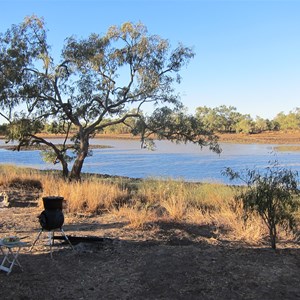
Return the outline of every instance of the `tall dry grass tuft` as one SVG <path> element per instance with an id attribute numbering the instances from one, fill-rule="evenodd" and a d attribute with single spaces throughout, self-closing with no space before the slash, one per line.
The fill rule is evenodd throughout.
<path id="1" fill-rule="evenodd" d="M 202 210 L 194 207 L 190 207 L 187 209 L 186 216 L 186 221 L 193 224 L 204 225 L 213 225 L 212 223 L 212 219 L 210 213 L 207 211 Z"/>
<path id="2" fill-rule="evenodd" d="M 261 241 L 263 237 L 266 233 L 266 227 L 260 217 L 255 213 L 251 214 L 245 221 L 242 205 L 236 204 L 235 206 L 231 206 L 223 207 L 218 211 L 211 214 L 211 220 L 216 227 L 225 232 L 227 237 L 233 240 L 241 240 L 248 243 L 257 243 Z"/>
<path id="3" fill-rule="evenodd" d="M 126 188 L 120 182 L 116 183 L 106 182 L 92 178 L 91 180 L 87 179 L 81 182 L 70 182 L 66 181 L 58 175 L 54 173 L 43 173 L 38 170 L 27 168 L 22 168 L 11 165 L 0 165 L 0 185 L 4 190 L 14 188 L 27 190 L 33 188 L 37 188 L 42 191 L 41 198 L 44 196 L 62 196 L 66 200 L 68 212 L 83 212 L 97 213 L 111 209 L 114 205 L 118 205 L 119 202 L 126 202 L 129 198 L 129 194 Z M 40 201 L 40 207 L 42 207 L 42 201 Z"/>
<path id="4" fill-rule="evenodd" d="M 27 168 L 20 168 L 13 165 L 0 165 L 0 184 L 3 188 L 7 188 L 14 187 L 22 188 L 22 186 L 25 188 L 33 188 L 42 189 L 40 178 L 41 176 L 38 170 Z"/>
<path id="5" fill-rule="evenodd" d="M 142 207 L 134 206 L 124 205 L 118 208 L 114 208 L 111 212 L 113 215 L 119 219 L 125 220 L 129 223 L 127 227 L 134 229 L 144 229 L 146 224 L 148 224 L 148 223 L 156 220 L 156 217 L 154 212 L 148 209 Z"/>
<path id="6" fill-rule="evenodd" d="M 188 207 L 188 203 L 185 198 L 184 195 L 184 191 L 183 191 L 176 194 L 178 195 L 173 194 L 168 197 L 164 200 L 162 201 L 161 206 L 165 208 L 168 214 L 169 218 L 175 221 L 182 221 L 185 219 L 186 213 Z"/>
<path id="7" fill-rule="evenodd" d="M 225 207 L 231 206 L 233 203 L 233 198 L 235 193 L 232 187 L 220 184 L 216 184 L 202 183 L 204 184 L 189 185 L 188 190 L 188 196 L 190 204 L 193 207 L 199 208 L 202 211 L 210 211 L 208 212 L 218 211 Z"/>
<path id="8" fill-rule="evenodd" d="M 207 222 L 212 212 L 224 210 L 233 205 L 233 196 L 234 194 L 232 188 L 221 184 L 205 184 L 187 183 L 183 181 L 167 180 L 159 180 L 149 179 L 143 181 L 142 185 L 139 187 L 136 198 L 146 206 L 160 205 L 165 208 L 168 216 L 176 221 L 190 219 L 196 220 L 199 218 Z M 197 217 L 191 215 L 193 214 L 197 215 Z"/>
<path id="9" fill-rule="evenodd" d="M 266 233 L 266 228 L 260 217 L 254 213 L 246 220 L 244 218 L 243 208 L 241 204 L 235 200 L 235 196 L 239 189 L 238 187 L 232 187 L 219 184 L 200 184 L 189 190 L 189 208 L 187 212 L 187 221 L 194 223 L 209 225 L 212 225 L 219 228 L 219 234 L 226 234 L 227 237 L 236 240 L 242 240 L 249 243 L 256 243 L 260 241 Z"/>
<path id="10" fill-rule="evenodd" d="M 136 201 L 139 202 L 147 208 L 163 208 L 165 212 L 163 216 L 159 213 L 161 217 L 169 218 L 173 220 L 180 221 L 184 219 L 185 215 L 188 205 L 187 193 L 187 189 L 183 181 L 167 180 L 149 179 L 145 179 L 139 187 L 136 196 Z M 163 210 L 157 209 L 161 212 Z"/>
<path id="11" fill-rule="evenodd" d="M 117 184 L 108 183 L 92 180 L 87 180 L 80 182 L 68 182 L 62 179 L 53 178 L 47 178 L 43 185 L 44 186 L 43 195 L 46 196 L 50 195 L 54 196 L 58 195 L 64 197 L 67 203 L 68 212 L 82 212 L 97 213 L 107 211 L 120 202 L 125 202 L 129 197 L 128 191 L 119 187 Z"/>

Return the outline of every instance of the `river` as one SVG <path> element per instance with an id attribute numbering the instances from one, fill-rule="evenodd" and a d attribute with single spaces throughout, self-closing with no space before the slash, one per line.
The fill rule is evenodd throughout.
<path id="1" fill-rule="evenodd" d="M 188 181 L 216 182 L 229 183 L 228 179 L 221 174 L 226 167 L 230 167 L 236 171 L 240 171 L 246 168 L 264 168 L 268 166 L 268 162 L 276 160 L 283 166 L 300 172 L 300 152 L 277 152 L 273 150 L 276 145 L 264 144 L 221 144 L 223 152 L 219 155 L 214 153 L 205 148 L 201 150 L 198 146 L 191 144 L 176 144 L 166 141 L 156 141 L 157 150 L 153 151 L 141 149 L 140 142 L 135 140 L 93 139 L 90 143 L 111 146 L 111 148 L 93 149 L 93 156 L 86 158 L 83 169 L 83 172 L 95 173 L 142 178 L 152 177 L 182 179 Z M 59 165 L 48 164 L 42 161 L 39 151 L 21 151 L 19 152 L 0 149 L 0 164 L 11 164 L 32 167 L 39 169 L 61 169 Z M 4 144 L 4 140 L 0 140 L 0 145 Z M 57 139 L 57 143 L 61 142 Z"/>

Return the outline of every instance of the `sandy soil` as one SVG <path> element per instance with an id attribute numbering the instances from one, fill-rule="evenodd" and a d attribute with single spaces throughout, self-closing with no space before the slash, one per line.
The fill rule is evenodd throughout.
<path id="1" fill-rule="evenodd" d="M 51 260 L 47 233 L 44 232 L 31 252 L 23 248 L 19 258 L 24 270 L 15 266 L 10 276 L 0 271 L 0 299 L 156 299 L 300 299 L 300 245 L 294 244 L 282 243 L 276 252 L 263 245 L 251 246 L 228 240 L 225 232 L 221 232 L 214 227 L 193 225 L 181 223 L 163 222 L 151 224 L 144 230 L 131 230 L 125 221 L 106 216 L 69 215 L 65 213 L 65 222 L 63 228 L 69 237 L 99 237 L 101 241 L 74 243 L 74 251 L 68 244 L 55 240 L 56 245 Z M 10 208 L 0 208 L 0 232 L 2 237 L 16 234 L 31 244 L 41 228 L 37 218 L 43 209 L 37 204 L 36 195 L 27 195 L 22 191 L 14 191 L 15 199 Z"/>

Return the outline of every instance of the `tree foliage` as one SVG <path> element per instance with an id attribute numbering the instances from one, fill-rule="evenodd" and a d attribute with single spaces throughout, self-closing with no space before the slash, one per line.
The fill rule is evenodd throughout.
<path id="1" fill-rule="evenodd" d="M 287 114 L 282 113 L 284 112 L 280 112 L 274 119 L 278 124 L 281 130 L 296 130 L 300 128 L 300 109 L 298 108 L 297 108 L 293 111 L 291 111 Z"/>
<path id="2" fill-rule="evenodd" d="M 276 131 L 282 129 L 284 130 L 289 129 L 300 129 L 300 118 L 298 109 L 286 115 L 282 113 L 278 114 L 273 120 L 265 119 L 258 116 L 254 119 L 248 114 L 242 114 L 237 111 L 236 107 L 222 105 L 214 108 L 205 107 L 197 107 L 195 116 L 206 128 L 215 132 L 222 133 L 236 133 L 253 134 L 260 133 L 264 131 Z"/>
<path id="3" fill-rule="evenodd" d="M 8 140 L 18 140 L 20 146 L 35 143 L 47 145 L 54 156 L 54 161 L 62 164 L 64 176 L 79 179 L 85 158 L 90 154 L 89 141 L 95 134 L 118 124 L 126 126 L 135 134 L 141 135 L 142 142 L 152 134 L 178 142 L 193 142 L 203 146 L 209 146 L 214 150 L 219 151 L 215 137 L 210 129 L 203 130 L 200 123 L 196 123 L 193 117 L 185 115 L 182 103 L 175 91 L 175 84 L 181 82 L 180 71 L 194 56 L 192 49 L 181 44 L 172 50 L 169 41 L 158 36 L 148 34 L 147 29 L 143 24 L 124 23 L 120 26 L 111 26 L 103 36 L 93 33 L 89 37 L 81 39 L 70 37 L 66 39 L 58 63 L 51 54 L 51 48 L 47 42 L 47 33 L 43 19 L 31 15 L 18 25 L 14 25 L 5 33 L 0 36 L 0 62 L 1 66 L 0 87 L 0 115 L 8 121 Z M 52 123 L 51 131 L 64 135 L 64 143 L 58 147 L 48 140 L 39 137 L 38 132 L 43 127 L 36 124 Z M 142 107 L 150 104 L 154 112 L 152 116 L 143 114 Z M 69 174 L 69 152 L 72 151 L 75 159 Z M 73 145 L 67 145 L 66 140 L 71 140 Z M 47 157 L 52 157 L 48 152 Z"/>
<path id="4" fill-rule="evenodd" d="M 235 128 L 236 124 L 241 120 L 242 116 L 243 115 L 237 112 L 235 107 L 231 106 L 228 107 L 222 104 L 221 106 L 213 108 L 209 108 L 205 106 L 196 108 L 196 116 L 200 121 L 204 123 L 206 127 L 212 130 L 220 132 L 227 132 L 231 133 L 236 131 Z"/>
<path id="5" fill-rule="evenodd" d="M 280 167 L 276 161 L 262 172 L 258 170 L 253 170 L 247 169 L 243 172 L 234 172 L 231 168 L 227 168 L 224 172 L 232 181 L 238 179 L 246 183 L 247 188 L 240 193 L 237 197 L 237 200 L 242 200 L 245 216 L 254 211 L 258 212 L 267 226 L 269 231 L 270 243 L 272 248 L 276 250 L 277 230 L 278 224 L 288 229 L 294 229 L 296 226 L 294 213 L 300 208 L 300 203 L 298 198 L 299 192 L 297 178 L 299 173 Z"/>
<path id="6" fill-rule="evenodd" d="M 238 121 L 235 126 L 235 129 L 237 133 L 244 133 L 246 134 L 253 133 L 254 129 L 254 123 L 251 118 L 250 115 L 246 115 Z"/>

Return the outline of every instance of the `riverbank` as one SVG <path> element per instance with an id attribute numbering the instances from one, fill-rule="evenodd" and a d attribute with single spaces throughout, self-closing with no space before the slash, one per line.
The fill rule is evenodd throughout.
<path id="1" fill-rule="evenodd" d="M 216 134 L 219 138 L 219 142 L 226 143 L 230 143 L 253 144 L 257 143 L 262 144 L 300 144 L 300 130 L 298 131 L 271 131 L 254 134 L 231 133 L 225 134 Z M 141 138 L 138 136 L 133 136 L 130 134 L 99 134 L 94 137 L 100 139 L 125 139 L 123 140 L 132 139 L 138 140 Z"/>
<path id="2" fill-rule="evenodd" d="M 219 142 L 226 143 L 231 143 L 252 144 L 256 143 L 265 144 L 300 144 L 300 130 L 297 131 L 271 131 L 254 134 L 231 133 L 221 134 L 216 134 L 219 138 Z M 130 134 L 98 134 L 94 137 L 97 139 L 111 139 L 138 140 L 141 138 L 138 136 L 134 136 Z M 64 138 L 64 136 L 62 135 L 43 134 L 39 136 L 44 138 L 51 139 Z M 0 136 L 0 139 L 4 139 L 4 136 Z"/>
<path id="3" fill-rule="evenodd" d="M 219 134 L 219 141 L 225 143 L 232 143 L 255 144 L 257 143 L 262 144 L 282 144 L 280 145 L 289 144 L 300 144 L 300 131 L 269 131 L 271 132 L 266 132 L 254 134 L 241 134 L 243 133 L 235 134 Z"/>

